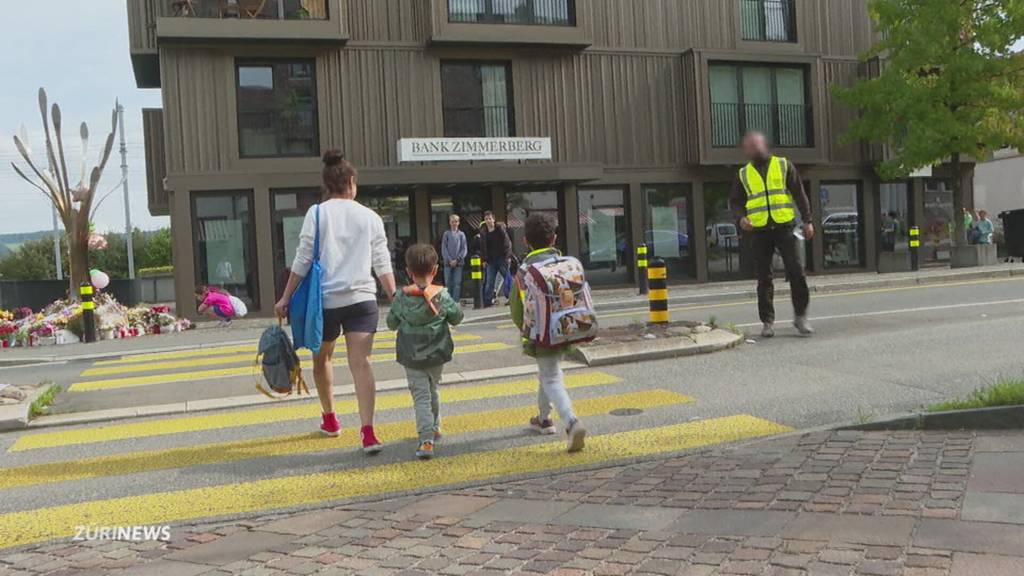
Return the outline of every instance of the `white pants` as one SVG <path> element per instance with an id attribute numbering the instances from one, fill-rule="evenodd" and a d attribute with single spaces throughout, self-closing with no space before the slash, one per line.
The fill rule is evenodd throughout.
<path id="1" fill-rule="evenodd" d="M 538 356 L 536 360 L 538 365 L 540 386 L 538 393 L 538 407 L 541 420 L 549 419 L 553 405 L 562 421 L 567 427 L 577 419 L 572 407 L 572 403 L 565 388 L 563 371 L 561 367 L 562 354 L 548 356 Z"/>

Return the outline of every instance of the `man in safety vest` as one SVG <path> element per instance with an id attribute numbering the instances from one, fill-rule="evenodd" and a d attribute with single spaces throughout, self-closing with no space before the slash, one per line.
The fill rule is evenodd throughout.
<path id="1" fill-rule="evenodd" d="M 741 147 L 750 162 L 740 169 L 734 183 L 730 199 L 730 204 L 739 225 L 752 240 L 758 285 L 758 304 L 760 320 L 763 324 L 762 337 L 772 338 L 775 334 L 774 286 L 772 264 L 774 253 L 778 250 L 784 263 L 790 286 L 795 315 L 793 324 L 801 334 L 808 335 L 814 333 L 806 317 L 810 295 L 798 252 L 798 244 L 794 235 L 798 211 L 803 223 L 803 235 L 808 242 L 815 234 L 809 200 L 795 166 L 786 159 L 772 154 L 765 136 L 757 131 L 745 134 Z"/>

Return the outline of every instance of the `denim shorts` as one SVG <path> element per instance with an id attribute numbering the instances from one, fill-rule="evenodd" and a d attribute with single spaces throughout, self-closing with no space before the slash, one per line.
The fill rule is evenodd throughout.
<path id="1" fill-rule="evenodd" d="M 340 308 L 324 309 L 323 314 L 323 342 L 335 342 L 342 334 L 355 333 L 367 333 L 372 334 L 376 333 L 379 321 L 379 309 L 376 301 L 367 301 Z"/>

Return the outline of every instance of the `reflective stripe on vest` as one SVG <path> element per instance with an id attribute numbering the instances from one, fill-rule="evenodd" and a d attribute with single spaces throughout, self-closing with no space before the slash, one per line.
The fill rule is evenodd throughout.
<path id="1" fill-rule="evenodd" d="M 739 178 L 747 194 L 746 213 L 753 227 L 762 228 L 769 224 L 769 214 L 772 222 L 779 224 L 792 222 L 796 217 L 796 209 L 795 202 L 787 187 L 788 159 L 774 156 L 770 160 L 767 174 L 768 184 L 751 162 L 739 170 Z"/>

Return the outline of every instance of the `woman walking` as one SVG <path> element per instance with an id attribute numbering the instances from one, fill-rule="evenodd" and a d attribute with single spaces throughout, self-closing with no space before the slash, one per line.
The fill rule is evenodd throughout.
<path id="1" fill-rule="evenodd" d="M 349 369 L 353 377 L 361 423 L 361 437 L 364 453 L 377 454 L 383 447 L 374 434 L 375 380 L 369 359 L 379 318 L 376 296 L 377 286 L 372 273 L 376 273 L 386 295 L 392 299 L 396 288 L 384 225 L 376 213 L 355 201 L 357 193 L 357 171 L 338 151 L 332 150 L 323 155 L 323 181 L 325 200 L 306 214 L 290 276 L 281 298 L 274 308 L 279 318 L 287 317 L 290 298 L 312 266 L 317 213 L 319 209 L 320 233 L 320 262 L 324 272 L 322 283 L 323 301 L 323 343 L 319 353 L 313 356 L 314 378 L 323 413 L 321 431 L 327 436 L 338 437 L 341 427 L 334 410 L 332 359 L 337 338 L 344 334 Z"/>

